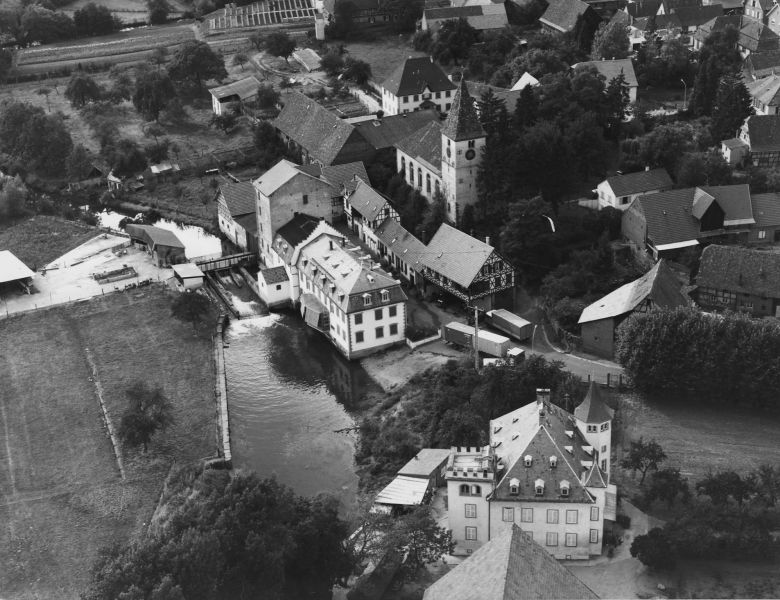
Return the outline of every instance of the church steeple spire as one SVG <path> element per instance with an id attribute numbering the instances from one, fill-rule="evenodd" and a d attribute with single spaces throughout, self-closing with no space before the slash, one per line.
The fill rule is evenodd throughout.
<path id="1" fill-rule="evenodd" d="M 464 77 L 460 81 L 450 110 L 442 128 L 442 134 L 455 142 L 485 137 L 486 134 L 480 123 L 472 98 L 468 91 Z"/>

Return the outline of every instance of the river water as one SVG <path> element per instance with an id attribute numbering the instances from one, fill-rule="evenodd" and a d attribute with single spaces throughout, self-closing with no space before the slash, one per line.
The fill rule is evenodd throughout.
<path id="1" fill-rule="evenodd" d="M 229 346 L 225 351 L 232 447 L 234 467 L 253 469 L 263 478 L 274 473 L 278 480 L 290 486 L 299 494 L 306 495 L 329 492 L 340 498 L 344 512 L 355 505 L 358 481 L 354 460 L 356 437 L 354 432 L 336 432 L 355 425 L 354 405 L 364 394 L 379 390 L 359 364 L 347 361 L 318 333 L 310 329 L 293 313 L 284 313 L 232 322 L 224 337 Z"/>

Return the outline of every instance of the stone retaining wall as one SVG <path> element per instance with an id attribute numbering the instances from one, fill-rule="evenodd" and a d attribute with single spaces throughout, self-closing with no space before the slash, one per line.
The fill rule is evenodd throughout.
<path id="1" fill-rule="evenodd" d="M 213 339 L 216 373 L 215 395 L 217 404 L 217 425 L 216 429 L 218 452 L 225 467 L 232 468 L 232 455 L 230 438 L 228 404 L 224 352 L 224 330 L 230 321 L 227 314 L 221 314 L 218 318 Z"/>

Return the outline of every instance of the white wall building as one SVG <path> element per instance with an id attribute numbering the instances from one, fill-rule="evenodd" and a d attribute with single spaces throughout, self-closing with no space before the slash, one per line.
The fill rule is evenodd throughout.
<path id="1" fill-rule="evenodd" d="M 674 184 L 666 170 L 661 168 L 651 170 L 648 168 L 643 171 L 610 177 L 598 184 L 597 189 L 599 210 L 611 206 L 622 211 L 626 210 L 635 199 L 640 196 L 664 191 L 672 188 Z"/>
<path id="2" fill-rule="evenodd" d="M 408 59 L 398 66 L 381 85 L 382 109 L 387 116 L 411 112 L 418 110 L 436 107 L 440 112 L 445 113 L 450 110 L 453 95 L 456 87 L 449 79 L 439 66 L 434 63 L 432 58 L 426 57 Z"/>

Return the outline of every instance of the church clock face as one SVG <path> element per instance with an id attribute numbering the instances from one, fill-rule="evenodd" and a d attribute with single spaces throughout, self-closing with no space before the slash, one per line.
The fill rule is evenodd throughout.
<path id="1" fill-rule="evenodd" d="M 465 154 L 465 158 L 468 160 L 472 160 L 475 156 L 475 150 L 473 149 L 468 149 Z"/>

